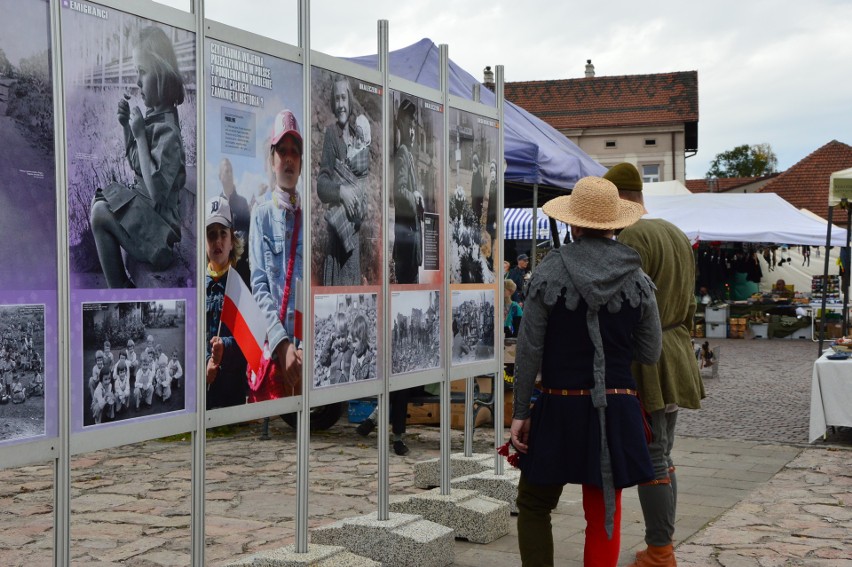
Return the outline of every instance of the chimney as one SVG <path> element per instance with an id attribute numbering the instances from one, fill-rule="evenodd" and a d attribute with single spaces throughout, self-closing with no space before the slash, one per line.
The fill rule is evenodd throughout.
<path id="1" fill-rule="evenodd" d="M 595 77 L 595 69 L 593 64 L 592 63 L 591 59 L 587 59 L 587 62 L 585 68 L 585 77 L 587 78 L 591 78 Z"/>
<path id="2" fill-rule="evenodd" d="M 487 88 L 493 92 L 496 86 L 494 80 L 494 73 L 491 68 L 491 66 L 486 66 L 483 72 L 484 77 L 483 82 L 486 88 Z"/>

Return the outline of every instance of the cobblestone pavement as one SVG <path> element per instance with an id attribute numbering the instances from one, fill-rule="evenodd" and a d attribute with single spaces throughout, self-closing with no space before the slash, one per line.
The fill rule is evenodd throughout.
<path id="1" fill-rule="evenodd" d="M 852 566 L 852 434 L 846 428 L 813 445 L 806 445 L 811 369 L 817 348 L 814 342 L 799 340 L 710 340 L 721 347 L 719 379 L 705 379 L 708 396 L 701 411 L 681 411 L 675 455 L 679 480 L 678 559 L 682 567 Z M 143 567 L 189 565 L 190 443 L 178 440 L 146 442 L 77 456 L 73 459 L 71 540 L 73 564 L 95 566 L 121 564 Z M 218 430 L 207 442 L 206 525 L 206 564 L 222 565 L 239 556 L 292 543 L 295 529 L 295 434 L 279 420 L 274 420 L 271 441 L 257 441 L 258 422 Z M 355 435 L 353 426 L 342 421 L 331 430 L 312 435 L 309 508 L 311 527 L 377 510 L 377 459 L 375 435 L 366 440 Z M 51 565 L 53 466 L 38 465 L 0 471 L 0 566 Z M 582 566 L 583 524 L 579 490 L 568 486 L 553 517 L 558 565 Z M 414 493 L 412 469 L 415 462 L 438 455 L 438 428 L 412 427 L 407 440 L 412 452 L 405 458 L 390 455 L 390 494 Z M 457 540 L 454 566 L 519 565 L 514 520 L 510 534 L 485 546 Z M 621 565 L 627 565 L 642 544 L 643 526 L 635 490 L 624 490 Z M 477 430 L 473 450 L 488 453 L 494 443 L 492 430 Z M 461 452 L 463 436 L 454 430 L 452 452 Z"/>

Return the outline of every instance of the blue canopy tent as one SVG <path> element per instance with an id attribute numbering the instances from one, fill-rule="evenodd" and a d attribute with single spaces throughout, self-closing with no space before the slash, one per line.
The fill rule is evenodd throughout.
<path id="1" fill-rule="evenodd" d="M 504 238 L 507 240 L 531 240 L 533 237 L 533 228 L 532 209 L 528 208 L 506 208 L 503 210 L 504 230 Z M 545 216 L 541 209 L 538 209 L 536 219 L 536 240 L 547 239 L 551 237 L 549 222 L 549 218 Z M 569 226 L 557 220 L 557 228 L 560 238 L 560 242 L 565 236 Z"/>
<path id="2" fill-rule="evenodd" d="M 606 169 L 591 158 L 571 141 L 551 126 L 507 100 L 504 106 L 504 152 L 506 161 L 504 207 L 528 207 L 534 204 L 533 192 L 540 192 L 543 200 L 561 194 L 572 188 L 578 179 L 591 175 L 602 176 Z M 430 39 L 425 38 L 414 44 L 389 53 L 389 66 L 391 74 L 435 89 L 439 89 L 439 49 Z M 481 83 L 450 60 L 449 65 L 449 90 L 451 94 L 472 100 L 473 85 Z M 377 67 L 377 55 L 348 58 L 353 62 L 373 68 Z M 480 90 L 480 101 L 485 104 L 495 105 L 495 94 L 486 88 Z"/>

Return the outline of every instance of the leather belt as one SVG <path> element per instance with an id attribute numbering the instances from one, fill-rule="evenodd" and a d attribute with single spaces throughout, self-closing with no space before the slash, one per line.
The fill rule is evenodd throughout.
<path id="1" fill-rule="evenodd" d="M 546 388 L 541 388 L 542 392 L 550 395 L 565 396 L 589 396 L 593 393 L 591 389 L 577 389 L 573 390 L 565 389 Z M 637 396 L 637 391 L 632 389 L 620 388 L 613 388 L 611 389 L 606 389 L 604 393 L 608 395 L 612 394 Z"/>

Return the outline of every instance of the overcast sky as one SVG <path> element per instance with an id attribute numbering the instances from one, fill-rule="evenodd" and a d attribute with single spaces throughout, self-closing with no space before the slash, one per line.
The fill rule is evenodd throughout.
<path id="1" fill-rule="evenodd" d="M 687 160 L 687 178 L 703 178 L 716 154 L 742 144 L 770 143 L 778 157 L 782 171 L 833 139 L 852 145 L 852 62 L 849 41 L 852 24 L 852 2 L 845 0 L 769 0 L 697 2 L 653 1 L 639 4 L 623 0 L 610 0 L 596 9 L 582 9 L 578 3 L 544 1 L 466 0 L 459 2 L 379 0 L 313 0 L 311 7 L 311 49 L 343 58 L 377 52 L 377 20 L 389 20 L 390 50 L 399 49 L 427 37 L 437 44 L 448 43 L 450 59 L 480 79 L 485 65 L 504 65 L 506 81 L 582 78 L 586 59 L 592 59 L 598 76 L 644 74 L 697 70 L 699 81 L 699 153 Z M 206 17 L 292 44 L 297 44 L 298 2 L 291 0 L 206 0 Z M 189 0 L 161 0 L 166 3 L 188 10 Z"/>

